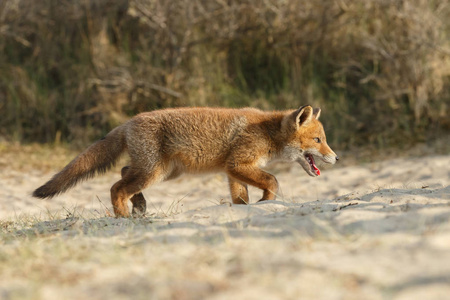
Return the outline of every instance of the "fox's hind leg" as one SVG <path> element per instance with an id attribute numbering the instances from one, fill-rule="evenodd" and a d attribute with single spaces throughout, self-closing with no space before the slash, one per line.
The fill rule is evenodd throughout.
<path id="1" fill-rule="evenodd" d="M 156 166 L 150 169 L 144 169 L 132 166 L 123 173 L 123 178 L 113 185 L 111 189 L 111 199 L 114 212 L 116 217 L 129 217 L 130 215 L 127 204 L 128 200 L 132 198 L 136 194 L 140 194 L 141 191 L 148 186 L 156 182 L 161 181 L 164 177 L 163 170 L 160 166 Z M 142 205 L 142 202 L 138 202 L 138 204 Z M 145 198 L 143 202 L 145 205 Z"/>
<path id="2" fill-rule="evenodd" d="M 231 197 L 234 204 L 248 204 L 249 202 L 248 191 L 247 184 L 238 181 L 230 176 L 228 176 L 229 185 Z"/>
<path id="3" fill-rule="evenodd" d="M 133 206 L 132 207 L 132 215 L 136 217 L 143 217 L 146 211 L 146 200 L 142 192 L 138 193 L 133 195 L 130 200 L 131 200 Z M 128 171 L 130 167 L 131 166 L 126 166 L 122 168 L 121 173 L 122 178 L 125 176 Z"/>

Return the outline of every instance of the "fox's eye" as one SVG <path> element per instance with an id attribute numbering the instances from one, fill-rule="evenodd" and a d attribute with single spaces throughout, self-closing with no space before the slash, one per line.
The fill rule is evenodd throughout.
<path id="1" fill-rule="evenodd" d="M 315 139 L 314 137 L 314 141 L 317 143 L 321 143 L 321 142 L 320 138 L 316 137 Z"/>

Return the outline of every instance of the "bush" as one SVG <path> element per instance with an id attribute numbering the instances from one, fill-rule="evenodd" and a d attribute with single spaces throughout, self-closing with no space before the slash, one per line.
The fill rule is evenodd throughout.
<path id="1" fill-rule="evenodd" d="M 450 4 L 446 1 L 406 0 L 338 1 L 327 0 L 245 1 L 194 0 L 190 1 L 139 0 L 129 1 L 98 0 L 94 1 L 48 0 L 35 1 L 19 0 L 5 0 L 0 3 L 0 109 L 0 133 L 4 138 L 30 142 L 76 141 L 83 144 L 102 135 L 135 113 L 170 106 L 253 106 L 268 109 L 293 108 L 308 103 L 321 107 L 330 142 L 342 148 L 370 143 L 380 147 L 421 141 L 449 132 L 450 75 L 449 34 Z"/>

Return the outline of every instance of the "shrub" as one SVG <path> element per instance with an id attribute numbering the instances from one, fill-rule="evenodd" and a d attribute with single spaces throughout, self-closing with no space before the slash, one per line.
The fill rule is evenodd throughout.
<path id="1" fill-rule="evenodd" d="M 327 0 L 313 1 L 300 0 L 270 1 L 244 0 L 240 1 L 198 0 L 187 1 L 141 0 L 128 1 L 99 0 L 95 1 L 45 0 L 38 1 L 4 0 L 0 5 L 0 109 L 0 133 L 4 138 L 24 141 L 53 142 L 61 137 L 64 141 L 84 143 L 99 137 L 135 113 L 170 106 L 253 106 L 268 109 L 294 108 L 307 103 L 322 107 L 331 142 L 345 148 L 369 143 L 379 146 L 421 141 L 449 131 L 450 76 L 449 33 L 450 6 L 447 1 L 406 0 L 338 1 Z"/>

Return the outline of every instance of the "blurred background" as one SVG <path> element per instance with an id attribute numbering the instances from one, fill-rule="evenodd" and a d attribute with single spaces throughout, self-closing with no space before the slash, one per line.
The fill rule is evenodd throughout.
<path id="1" fill-rule="evenodd" d="M 69 144 L 78 147 L 97 139 L 136 113 L 168 107 L 198 106 L 256 107 L 267 110 L 296 108 L 307 103 L 322 108 L 322 118 L 331 147 L 341 150 L 370 145 L 377 149 L 396 147 L 404 148 L 419 143 L 429 143 L 450 134 L 450 4 L 448 0 L 376 0 L 368 1 L 346 0 L 114 0 L 0 0 L 0 140 L 27 143 Z"/>

